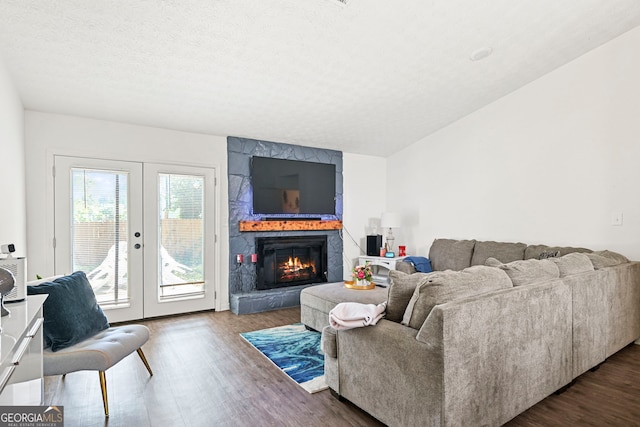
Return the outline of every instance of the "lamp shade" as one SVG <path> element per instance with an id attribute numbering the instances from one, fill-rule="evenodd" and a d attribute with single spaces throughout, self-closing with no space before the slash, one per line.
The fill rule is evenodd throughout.
<path id="1" fill-rule="evenodd" d="M 386 212 L 382 213 L 381 222 L 381 226 L 384 228 L 396 228 L 400 227 L 401 223 L 401 219 L 399 214 L 394 212 Z"/>

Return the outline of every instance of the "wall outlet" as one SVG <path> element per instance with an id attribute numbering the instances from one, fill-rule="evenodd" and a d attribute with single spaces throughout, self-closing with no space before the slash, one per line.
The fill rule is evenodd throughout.
<path id="1" fill-rule="evenodd" d="M 621 212 L 613 212 L 611 218 L 611 225 L 614 226 L 622 226 L 623 224 L 623 213 Z"/>

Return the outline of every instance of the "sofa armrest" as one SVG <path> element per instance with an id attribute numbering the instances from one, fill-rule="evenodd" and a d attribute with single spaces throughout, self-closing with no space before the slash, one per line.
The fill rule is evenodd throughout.
<path id="1" fill-rule="evenodd" d="M 640 337 L 640 290 L 640 262 L 632 262 L 604 268 L 605 275 L 601 286 L 605 286 L 607 308 L 606 313 L 606 357 L 609 357 L 627 345 Z"/>
<path id="2" fill-rule="evenodd" d="M 337 331 L 337 359 L 325 358 L 327 377 L 338 375 L 337 384 L 334 378 L 327 378 L 329 385 L 342 396 L 385 423 L 395 425 L 441 425 L 442 387 L 442 377 L 443 365 L 441 353 L 414 339 L 419 331 L 382 318 L 375 326 Z"/>
<path id="3" fill-rule="evenodd" d="M 441 349 L 443 357 L 444 393 L 443 411 L 446 425 L 501 425 L 570 382 L 572 378 L 572 288 L 559 278 L 551 281 L 506 289 L 453 301 L 435 306 L 418 333 L 417 339 L 435 351 Z"/>
<path id="4" fill-rule="evenodd" d="M 337 331 L 329 325 L 323 328 L 321 338 L 321 349 L 324 354 L 325 358 L 330 357 L 334 359 L 337 358 Z"/>

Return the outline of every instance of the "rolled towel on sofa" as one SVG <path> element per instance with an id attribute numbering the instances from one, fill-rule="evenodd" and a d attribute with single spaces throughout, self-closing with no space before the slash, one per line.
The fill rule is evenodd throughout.
<path id="1" fill-rule="evenodd" d="M 341 330 L 374 325 L 384 316 L 387 303 L 386 301 L 379 304 L 365 304 L 352 302 L 338 303 L 329 313 L 330 325 L 337 330 Z"/>

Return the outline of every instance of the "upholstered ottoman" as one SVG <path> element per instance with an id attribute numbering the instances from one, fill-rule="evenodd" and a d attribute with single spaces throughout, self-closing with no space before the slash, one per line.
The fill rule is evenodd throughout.
<path id="1" fill-rule="evenodd" d="M 366 304 L 378 304 L 387 300 L 387 296 L 388 292 L 387 288 L 379 287 L 369 290 L 357 290 L 346 288 L 343 282 L 338 282 L 309 287 L 302 290 L 300 295 L 301 317 L 301 322 L 308 327 L 320 332 L 325 326 L 329 325 L 329 313 L 338 303 L 345 302 L 356 302 Z"/>

